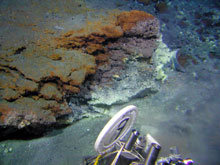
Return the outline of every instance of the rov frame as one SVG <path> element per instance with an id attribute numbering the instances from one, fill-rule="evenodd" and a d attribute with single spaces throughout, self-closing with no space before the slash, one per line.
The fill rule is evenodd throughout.
<path id="1" fill-rule="evenodd" d="M 158 159 L 158 156 L 161 149 L 161 145 L 149 134 L 143 137 L 139 137 L 140 133 L 136 130 L 132 130 L 129 136 L 127 136 L 136 119 L 138 112 L 137 107 L 133 105 L 129 105 L 121 110 L 109 120 L 109 121 L 102 130 L 98 136 L 95 143 L 94 148 L 98 152 L 98 156 L 89 157 L 84 160 L 84 165 L 152 165 L 156 164 L 161 165 L 191 165 L 194 163 L 192 159 L 182 159 L 176 147 L 170 149 L 171 153 L 168 157 L 162 157 Z"/>

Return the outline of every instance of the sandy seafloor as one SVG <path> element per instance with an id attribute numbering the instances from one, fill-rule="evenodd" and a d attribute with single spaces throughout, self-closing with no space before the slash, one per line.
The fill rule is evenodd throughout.
<path id="1" fill-rule="evenodd" d="M 218 38 L 213 38 L 211 32 L 206 36 L 207 40 L 201 44 L 198 40 L 195 33 L 196 26 L 190 24 L 191 18 L 189 11 L 195 11 L 199 6 L 206 12 L 214 10 L 219 19 L 220 14 L 219 9 L 207 1 L 196 1 L 191 2 L 187 1 L 173 1 L 169 6 L 178 5 L 178 9 L 165 14 L 156 14 L 152 5 L 145 7 L 133 1 L 121 1 L 117 5 L 116 0 L 112 1 L 91 0 L 85 1 L 88 7 L 99 11 L 118 8 L 122 10 L 137 9 L 147 11 L 154 15 L 160 19 L 165 42 L 170 48 L 175 49 L 181 47 L 193 55 L 193 53 L 204 59 L 196 65 L 189 65 L 186 69 L 185 73 L 174 71 L 170 72 L 166 81 L 162 84 L 159 92 L 150 97 L 134 100 L 126 105 L 132 104 L 137 106 L 139 110 L 139 114 L 134 127 L 140 131 L 142 135 L 149 133 L 162 145 L 161 156 L 168 155 L 170 146 L 177 146 L 183 157 L 190 157 L 199 165 L 211 164 L 214 165 L 220 164 L 219 156 L 220 154 L 220 91 L 220 62 L 218 58 L 210 59 L 207 52 L 215 50 L 219 55 L 219 51 L 212 47 L 214 43 L 215 47 L 219 47 L 219 30 L 217 32 Z M 24 165 L 28 164 L 35 165 L 43 164 L 52 165 L 79 165 L 85 156 L 96 154 L 93 147 L 96 138 L 98 134 L 109 119 L 106 115 L 105 117 L 84 119 L 62 130 L 55 130 L 44 137 L 31 140 L 10 140 L 0 142 L 0 165 Z M 0 0 L 1 8 L 7 13 L 8 6 L 15 9 L 24 7 L 24 11 L 33 11 L 33 20 L 39 17 L 39 21 L 42 21 L 42 28 L 54 28 L 58 31 L 62 31 L 62 28 L 71 29 L 71 23 L 68 27 L 68 22 L 73 16 L 71 12 L 67 13 L 60 11 L 58 15 L 51 15 L 47 1 L 37 1 L 42 5 L 38 6 L 23 1 L 19 1 L 20 5 L 16 5 L 17 1 L 10 1 Z M 18 33 L 5 26 L 1 26 L 1 36 L 7 35 L 12 36 L 11 40 L 6 42 L 19 45 L 19 35 L 26 32 L 20 28 Z M 172 19 L 174 15 L 180 12 L 189 20 L 189 26 L 182 28 L 176 26 L 176 21 Z M 127 104 L 113 107 L 112 109 L 120 109 Z M 18 21 L 25 18 L 21 15 L 16 15 Z M 76 23 L 82 18 L 74 15 Z M 25 33 L 26 37 L 32 38 L 29 33 Z M 167 22 L 163 22 L 164 18 L 171 19 Z M 71 1 L 64 1 L 68 4 Z M 51 5 L 51 10 L 55 7 Z M 31 8 L 27 7 L 31 4 Z"/>

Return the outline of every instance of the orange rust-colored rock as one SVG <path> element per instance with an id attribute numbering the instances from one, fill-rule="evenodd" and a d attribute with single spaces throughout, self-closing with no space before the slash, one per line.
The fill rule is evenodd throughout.
<path id="1" fill-rule="evenodd" d="M 122 29 L 115 24 L 114 25 L 110 25 L 102 27 L 101 30 L 100 34 L 107 37 L 108 38 L 118 38 L 122 36 L 123 34 L 123 33 Z"/>
<path id="2" fill-rule="evenodd" d="M 19 78 L 18 79 L 17 78 L 15 82 L 16 86 L 16 89 L 21 95 L 29 92 L 37 92 L 38 90 L 38 84 L 35 82 L 30 80 Z"/>
<path id="3" fill-rule="evenodd" d="M 57 85 L 58 84 L 52 83 L 45 83 L 43 87 L 41 88 L 40 93 L 44 98 L 48 100 L 52 100 L 61 101 L 62 99 L 62 95 L 60 91 L 58 90 Z"/>
<path id="4" fill-rule="evenodd" d="M 61 47 L 69 49 L 80 49 L 89 54 L 98 56 L 96 58 L 99 64 L 100 63 L 104 63 L 102 62 L 107 60 L 106 55 L 108 55 L 105 48 L 105 43 L 107 40 L 116 39 L 121 37 L 125 34 L 124 33 L 132 29 L 138 22 L 147 20 L 156 18 L 150 14 L 143 11 L 131 10 L 133 11 L 115 12 L 114 14 L 110 14 L 100 20 L 95 21 L 91 22 L 88 21 L 84 27 L 80 29 L 76 30 L 72 30 L 67 32 L 61 36 L 55 39 L 56 43 L 56 47 L 59 48 Z M 101 57 L 104 53 L 105 57 Z"/>
<path id="5" fill-rule="evenodd" d="M 92 43 L 88 45 L 86 49 L 86 51 L 88 54 L 92 54 L 97 51 L 101 51 L 105 48 L 102 47 L 104 46 L 100 44 L 96 44 Z"/>
<path id="6" fill-rule="evenodd" d="M 124 32 L 127 31 L 128 31 L 137 24 L 137 22 L 143 21 L 146 20 L 155 18 L 154 16 L 150 14 L 143 11 L 140 11 L 135 10 L 128 12 L 126 11 L 121 13 L 117 18 L 116 25 L 120 26 L 123 30 Z"/>
<path id="7" fill-rule="evenodd" d="M 72 93 L 79 93 L 80 89 L 76 87 L 69 85 L 63 85 L 63 89 Z"/>
<path id="8" fill-rule="evenodd" d="M 143 57 L 150 58 L 155 47 L 154 42 L 157 37 L 158 29 L 158 21 L 151 15 L 145 12 L 133 10 L 129 12 L 115 12 L 110 13 L 106 16 L 102 16 L 98 19 L 90 21 L 87 20 L 83 28 L 69 31 L 55 38 L 50 34 L 41 34 L 37 40 L 28 45 L 20 45 L 1 56 L 0 65 L 0 131 L 13 127 L 15 131 L 18 129 L 23 129 L 27 128 L 26 131 L 30 131 L 30 127 L 34 131 L 35 127 L 48 126 L 55 124 L 59 124 L 59 121 L 63 116 L 72 115 L 73 111 L 69 108 L 65 98 L 75 94 L 84 95 L 86 89 L 81 88 L 88 75 L 98 73 L 92 77 L 98 82 L 109 82 L 108 78 L 123 69 L 123 59 L 128 58 L 133 52 L 143 54 Z M 90 87 L 90 82 L 84 84 L 88 85 L 88 90 L 93 88 L 91 86 L 96 84 L 92 82 Z"/>
<path id="9" fill-rule="evenodd" d="M 48 57 L 51 58 L 53 60 L 61 60 L 63 58 L 58 54 L 53 54 L 50 56 Z"/>
<path id="10" fill-rule="evenodd" d="M 10 88 L 5 88 L 2 93 L 3 93 L 3 97 L 2 95 L 3 99 L 4 99 L 8 101 L 14 100 L 20 97 L 20 94 L 16 91 Z"/>
<path id="11" fill-rule="evenodd" d="M 108 54 L 100 54 L 96 56 L 95 56 L 97 61 L 100 63 L 103 63 L 108 61 Z"/>
<path id="12" fill-rule="evenodd" d="M 74 31 L 70 31 L 66 33 L 62 36 L 58 38 L 56 38 L 57 46 L 57 48 L 62 47 L 69 49 L 78 49 L 84 47 L 85 47 L 86 53 L 92 54 L 98 51 L 104 50 L 103 42 L 111 38 L 117 38 L 122 36 L 123 34 L 123 32 L 120 27 L 118 27 L 114 25 L 97 25 L 94 23 L 95 24 L 90 24 L 91 28 L 88 27 L 85 29 L 78 30 Z M 84 33 L 79 33 L 78 31 L 82 32 Z"/>
<path id="13" fill-rule="evenodd" d="M 38 127 L 54 124 L 56 123 L 56 117 L 59 116 L 71 113 L 71 109 L 66 105 L 68 104 L 57 104 L 57 102 L 52 100 L 51 101 L 47 101 L 42 99 L 36 100 L 31 99 L 33 98 L 28 98 L 22 97 L 24 98 L 17 99 L 16 101 L 9 103 L 5 101 L 1 101 L 0 104 L 0 125 L 9 126 L 14 128 L 12 129 L 20 129 L 28 127 Z"/>
<path id="14" fill-rule="evenodd" d="M 0 131 L 1 135 L 6 135 L 11 132 L 15 132 L 21 129 L 31 133 L 35 133 L 35 129 L 39 129 L 43 131 L 45 127 L 49 127 L 54 124 L 60 125 L 59 121 L 63 116 L 72 115 L 73 111 L 71 110 L 63 96 L 70 93 L 75 93 L 79 92 L 79 87 L 84 81 L 87 75 L 94 74 L 96 70 L 95 57 L 75 50 L 49 49 L 42 49 L 38 47 L 27 47 L 25 51 L 17 55 L 1 56 L 0 67 Z"/>
<path id="15" fill-rule="evenodd" d="M 0 114 L 1 112 L 0 119 L 0 123 L 4 123 L 5 121 L 6 116 L 12 112 L 16 111 L 12 108 L 11 108 L 6 104 L 4 104 L 0 103 Z"/>
<path id="16" fill-rule="evenodd" d="M 152 15 L 143 11 L 134 10 L 130 11 L 115 11 L 110 13 L 106 16 L 102 16 L 98 19 L 96 18 L 91 21 L 86 21 L 84 27 L 79 29 L 67 31 L 59 37 L 55 38 L 55 48 L 76 49 L 94 56 L 96 60 L 97 67 L 100 71 L 100 66 L 103 73 L 109 77 L 116 71 L 114 70 L 120 70 L 121 66 L 119 66 L 123 63 L 123 59 L 128 57 L 125 55 L 140 54 L 145 58 L 151 58 L 153 52 L 156 46 L 155 40 L 159 35 L 159 21 Z M 76 86 L 85 80 L 79 76 L 78 81 L 69 81 L 69 84 Z M 71 75 L 73 77 L 77 76 L 78 72 L 73 71 L 76 72 Z M 111 67 L 106 67 L 106 65 L 111 65 Z M 84 73 L 79 74 L 83 75 Z M 83 72 L 82 70 L 79 72 Z M 107 81 L 106 79 L 103 81 Z"/>

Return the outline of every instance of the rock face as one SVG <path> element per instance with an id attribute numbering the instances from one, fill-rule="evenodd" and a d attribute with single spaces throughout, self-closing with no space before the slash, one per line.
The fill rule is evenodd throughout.
<path id="1" fill-rule="evenodd" d="M 114 14 L 110 13 L 107 17 L 105 17 L 101 20 L 99 19 L 95 21 L 91 22 L 87 22 L 84 28 L 67 32 L 60 37 L 56 39 L 58 49 L 59 48 L 64 48 L 70 50 L 74 49 L 79 49 L 85 53 L 91 54 L 96 58 L 96 62 L 98 65 L 98 79 L 101 79 L 101 82 L 106 83 L 107 81 L 111 81 L 113 75 L 119 74 L 119 71 L 123 69 L 124 65 L 129 58 L 133 58 L 135 56 L 143 59 L 150 60 L 153 52 L 157 48 L 156 40 L 159 36 L 159 23 L 157 19 L 152 15 L 142 11 L 133 10 L 129 12 L 114 12 Z"/>
<path id="2" fill-rule="evenodd" d="M 31 48 L 21 53 L 2 58 L 0 63 L 1 67 L 0 73 L 0 95 L 1 99 L 0 104 L 0 131 L 5 130 L 11 132 L 22 129 L 33 130 L 31 133 L 35 133 L 35 129 L 39 129 L 42 127 L 49 127 L 53 125 L 59 124 L 59 118 L 72 114 L 72 111 L 67 104 L 64 97 L 67 93 L 76 93 L 80 90 L 78 86 L 83 82 L 88 74 L 94 74 L 96 66 L 94 57 L 74 50 L 61 50 L 57 49 L 53 51 L 43 51 L 32 49 Z M 40 132 L 36 132 L 37 135 Z"/>
<path id="3" fill-rule="evenodd" d="M 74 96 L 75 102 L 80 103 L 80 97 L 85 97 L 82 93 L 85 82 L 88 75 L 93 75 L 90 79 L 89 87 L 86 93 L 91 89 L 98 86 L 105 86 L 121 79 L 129 61 L 136 61 L 140 60 L 148 63 L 156 46 L 156 41 L 159 31 L 159 24 L 157 19 L 146 12 L 136 10 L 128 12 L 119 12 L 109 13 L 108 16 L 102 17 L 91 22 L 87 21 L 83 28 L 69 31 L 58 37 L 54 38 L 52 42 L 45 47 L 31 44 L 24 47 L 19 48 L 10 54 L 5 53 L 1 55 L 0 68 L 0 131 L 1 135 L 8 135 L 14 132 L 19 131 L 26 132 L 37 135 L 45 131 L 45 129 L 62 124 L 61 119 L 70 115 L 75 115 L 74 110 L 69 107 L 66 100 L 67 97 Z M 144 87 L 142 91 L 136 91 L 137 97 L 140 95 L 147 95 Z M 152 68 L 148 67 L 145 71 L 151 76 Z M 148 87 L 150 82 L 147 82 Z"/>

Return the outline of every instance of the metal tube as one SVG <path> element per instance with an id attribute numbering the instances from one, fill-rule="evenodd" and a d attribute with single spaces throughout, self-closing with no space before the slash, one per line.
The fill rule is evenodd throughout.
<path id="1" fill-rule="evenodd" d="M 132 132 L 127 141 L 125 145 L 125 149 L 127 150 L 131 150 L 137 139 L 139 135 L 139 132 L 135 130 L 132 130 Z"/>
<path id="2" fill-rule="evenodd" d="M 145 165 L 154 165 L 156 161 L 160 151 L 161 147 L 161 146 L 155 143 L 152 143 L 151 147 L 150 148 L 149 153 L 148 153 L 145 161 Z"/>

